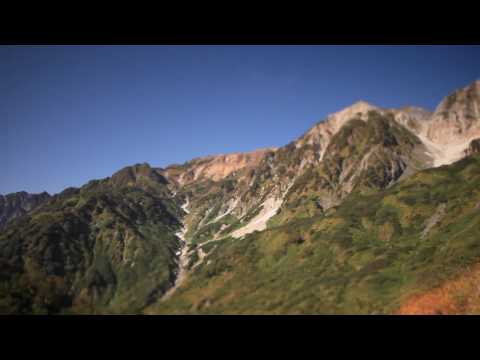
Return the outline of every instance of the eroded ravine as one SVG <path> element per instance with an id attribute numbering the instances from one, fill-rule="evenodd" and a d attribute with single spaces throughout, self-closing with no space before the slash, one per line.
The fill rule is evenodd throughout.
<path id="1" fill-rule="evenodd" d="M 189 260 L 188 249 L 187 242 L 185 236 L 188 230 L 186 223 L 184 218 L 182 221 L 182 229 L 178 232 L 175 235 L 179 238 L 181 243 L 179 251 L 175 254 L 178 256 L 178 267 L 175 273 L 175 278 L 173 286 L 167 290 L 167 292 L 163 295 L 162 300 L 165 300 L 171 296 L 181 285 L 184 281 L 187 275 L 187 268 Z M 189 212 L 188 208 L 189 204 L 189 199 L 187 198 L 185 203 L 181 206 L 182 209 L 187 215 Z"/>

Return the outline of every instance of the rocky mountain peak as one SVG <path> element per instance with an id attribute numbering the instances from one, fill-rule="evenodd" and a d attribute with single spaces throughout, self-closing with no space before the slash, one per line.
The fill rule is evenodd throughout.
<path id="1" fill-rule="evenodd" d="M 0 194 L 0 228 L 10 220 L 21 216 L 30 211 L 34 209 L 52 197 L 47 192 L 43 192 L 38 194 L 31 194 L 24 191 L 13 193 L 4 196 Z"/>
<path id="2" fill-rule="evenodd" d="M 359 100 L 350 106 L 343 109 L 335 113 L 328 115 L 326 119 L 318 123 L 295 142 L 296 147 L 298 148 L 305 145 L 312 145 L 319 148 L 319 158 L 322 159 L 325 153 L 325 151 L 331 139 L 345 124 L 354 119 L 366 120 L 367 116 L 370 111 L 382 111 L 379 107 L 374 106 L 363 100 Z"/>
<path id="3" fill-rule="evenodd" d="M 138 313 L 143 311 L 198 312 L 263 310 L 277 313 L 326 312 L 388 312 L 393 302 L 415 287 L 417 278 L 438 280 L 437 273 L 449 265 L 448 272 L 479 258 L 478 238 L 480 166 L 479 100 L 480 80 L 444 99 L 433 114 L 421 108 L 409 106 L 398 109 L 380 108 L 361 100 L 325 118 L 300 138 L 282 147 L 201 157 L 162 169 L 143 163 L 125 167 L 108 178 L 91 181 L 80 188 L 68 188 L 48 201 L 48 194 L 39 196 L 21 192 L 0 197 L 0 313 L 121 313 Z M 302 301 L 276 301 L 285 298 L 285 289 L 299 283 L 289 295 Z M 226 280 L 237 296 L 223 297 Z M 447 168 L 424 170 L 453 162 L 471 156 Z M 242 295 L 257 295 L 242 304 Z M 321 297 L 309 297 L 313 287 Z M 422 268 L 427 258 L 430 266 Z"/>
<path id="4" fill-rule="evenodd" d="M 371 104 L 364 100 L 358 100 L 349 107 L 345 108 L 354 110 L 358 112 L 363 112 L 368 111 L 373 109 L 377 109 L 377 107 Z"/>
<path id="5" fill-rule="evenodd" d="M 441 115 L 448 116 L 448 113 L 454 112 L 467 117 L 479 117 L 480 113 L 479 105 L 480 103 L 480 79 L 461 89 L 455 91 L 443 99 L 437 107 L 435 111 L 435 115 Z"/>
<path id="6" fill-rule="evenodd" d="M 473 139 L 480 138 L 480 82 L 478 80 L 468 86 L 455 91 L 443 99 L 427 122 L 423 123 L 417 122 L 415 127 L 406 126 L 417 135 L 427 147 L 429 152 L 433 159 L 434 166 L 438 166 L 450 164 L 464 157 L 467 149 L 470 143 Z"/>
<path id="7" fill-rule="evenodd" d="M 336 132 L 346 123 L 352 119 L 355 118 L 365 119 L 369 111 L 381 111 L 378 107 L 372 105 L 365 101 L 361 100 L 356 102 L 352 105 L 337 112 L 328 116 L 327 122 L 329 122 L 333 130 Z"/>
<path id="8" fill-rule="evenodd" d="M 137 185 L 141 182 L 149 181 L 150 180 L 163 184 L 167 183 L 166 179 L 155 169 L 151 167 L 148 163 L 141 163 L 126 167 L 113 174 L 110 180 L 114 185 L 122 186 Z"/>

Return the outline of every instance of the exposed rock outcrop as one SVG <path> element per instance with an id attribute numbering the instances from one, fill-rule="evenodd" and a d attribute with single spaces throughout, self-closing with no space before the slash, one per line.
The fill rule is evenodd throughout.
<path id="1" fill-rule="evenodd" d="M 468 147 L 465 151 L 465 156 L 469 156 L 475 154 L 480 153 L 480 137 L 479 139 L 475 139 L 471 141 Z"/>
<path id="2" fill-rule="evenodd" d="M 234 172 L 244 168 L 257 166 L 267 153 L 275 151 L 275 148 L 270 148 L 266 149 L 260 149 L 252 152 L 244 153 L 234 153 L 203 157 L 191 160 L 183 165 L 177 166 L 169 166 L 163 171 L 166 177 L 176 182 L 181 186 L 200 180 L 209 180 L 218 181 L 223 179 Z"/>
<path id="3" fill-rule="evenodd" d="M 312 261 L 305 270 L 324 262 L 325 268 L 317 268 L 326 288 L 336 289 L 346 271 L 353 269 L 351 284 L 360 284 L 362 274 L 377 276 L 376 282 L 368 282 L 368 289 L 383 288 L 399 279 L 380 275 L 378 270 L 412 257 L 419 247 L 426 245 L 444 229 L 450 231 L 449 206 L 461 193 L 450 196 L 460 179 L 449 175 L 451 168 L 431 170 L 438 176 L 425 172 L 409 186 L 398 192 L 392 186 L 423 169 L 452 163 L 464 157 L 480 152 L 479 81 L 447 97 L 432 114 L 420 108 L 382 109 L 361 101 L 328 117 L 314 126 L 303 136 L 280 148 L 198 158 L 181 165 L 172 165 L 165 169 L 153 168 L 146 163 L 125 167 L 108 178 L 92 181 L 78 189 L 70 188 L 51 198 L 47 193 L 36 195 L 22 193 L 0 196 L 0 226 L 16 216 L 22 218 L 6 225 L 0 236 L 0 272 L 11 285 L 0 289 L 0 312 L 40 312 L 53 313 L 72 308 L 79 312 L 121 312 L 136 311 L 153 302 L 170 288 L 170 295 L 181 284 L 188 270 L 191 277 L 205 270 L 208 281 L 239 270 L 224 263 L 251 250 L 254 246 L 229 253 L 230 244 L 246 244 L 257 235 L 243 236 L 256 231 L 270 230 L 260 236 L 266 245 L 255 258 L 264 259 L 266 254 L 273 255 L 260 267 L 267 272 L 294 246 L 286 260 L 295 259 L 289 266 L 293 269 L 300 263 L 321 258 L 325 261 Z M 473 198 L 468 219 L 452 214 L 472 224 L 470 234 L 472 241 L 463 255 L 477 251 L 478 198 Z M 466 170 L 456 169 L 457 176 L 467 176 L 466 184 L 478 175 L 477 156 L 451 166 L 464 165 Z M 340 270 L 328 264 L 335 250 L 341 260 L 350 259 L 351 263 Z M 436 246 L 418 252 L 414 265 L 431 258 Z M 475 186 L 464 191 L 468 196 L 478 194 L 476 182 Z M 342 289 L 331 302 L 336 306 L 344 294 Z M 272 242 L 267 237 L 277 232 L 287 231 Z M 381 205 L 385 192 L 391 194 L 389 204 Z M 431 183 L 445 178 L 449 181 L 436 184 L 435 191 L 430 190 Z M 369 257 L 355 256 L 362 251 L 371 251 Z M 408 246 L 397 247 L 395 236 L 398 242 L 406 241 Z M 229 256 L 214 258 L 217 250 Z M 221 239 L 209 253 L 210 243 Z M 365 262 L 370 256 L 378 258 L 372 263 Z M 418 207 L 419 200 L 429 206 Z M 311 284 L 319 284 L 317 275 Z M 359 301 L 355 306 L 364 309 Z M 323 272 L 330 271 L 330 278 Z"/>
<path id="4" fill-rule="evenodd" d="M 31 194 L 23 191 L 21 192 L 13 193 L 5 195 L 0 195 L 0 229 L 10 220 L 21 216 L 34 209 L 43 203 L 51 197 L 47 192 L 43 192 L 38 194 Z"/>
<path id="5" fill-rule="evenodd" d="M 427 133 L 428 138 L 433 142 L 445 144 L 454 143 L 459 141 L 464 142 L 468 139 L 480 137 L 480 81 L 475 81 L 474 83 L 447 96 L 437 107 L 432 117 Z"/>
<path id="6" fill-rule="evenodd" d="M 480 138 L 480 81 L 477 81 L 469 86 L 454 92 L 448 96 L 440 103 L 429 121 L 425 132 L 421 133 L 422 139 L 431 148 L 434 159 L 434 166 L 447 165 L 459 160 L 465 157 L 465 152 L 473 139 Z"/>

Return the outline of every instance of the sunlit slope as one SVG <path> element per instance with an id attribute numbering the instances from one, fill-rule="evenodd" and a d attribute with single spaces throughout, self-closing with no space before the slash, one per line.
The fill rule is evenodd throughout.
<path id="1" fill-rule="evenodd" d="M 242 240 L 228 239 L 209 246 L 208 255 L 185 283 L 169 301 L 148 307 L 146 313 L 285 314 L 361 314 L 394 313 L 411 297 L 442 285 L 446 281 L 461 275 L 480 260 L 480 156 L 476 155 L 449 166 L 422 171 L 386 190 L 370 194 L 351 193 L 340 206 L 332 208 L 324 215 L 293 221 L 281 226 L 247 236 Z"/>

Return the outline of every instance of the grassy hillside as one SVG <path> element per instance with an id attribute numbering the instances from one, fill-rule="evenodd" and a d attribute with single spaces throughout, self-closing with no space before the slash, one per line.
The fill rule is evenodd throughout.
<path id="1" fill-rule="evenodd" d="M 0 313 L 129 313 L 136 312 L 158 296 L 171 284 L 176 266 L 174 254 L 180 244 L 174 234 L 180 226 L 178 219 L 181 211 L 173 200 L 167 197 L 168 192 L 164 184 L 154 171 L 144 164 L 124 169 L 108 179 L 91 182 L 80 189 L 69 189 L 51 199 L 29 215 L 11 223 L 0 235 Z"/>
<path id="2" fill-rule="evenodd" d="M 416 295 L 441 285 L 446 281 L 464 273 L 480 260 L 480 156 L 476 155 L 449 166 L 422 171 L 387 189 L 372 193 L 355 191 L 339 206 L 310 218 L 292 220 L 288 223 L 260 233 L 254 233 L 240 240 L 227 239 L 213 244 L 201 265 L 194 269 L 189 278 L 168 301 L 145 308 L 146 313 L 319 314 L 376 314 L 396 312 L 405 301 Z"/>

